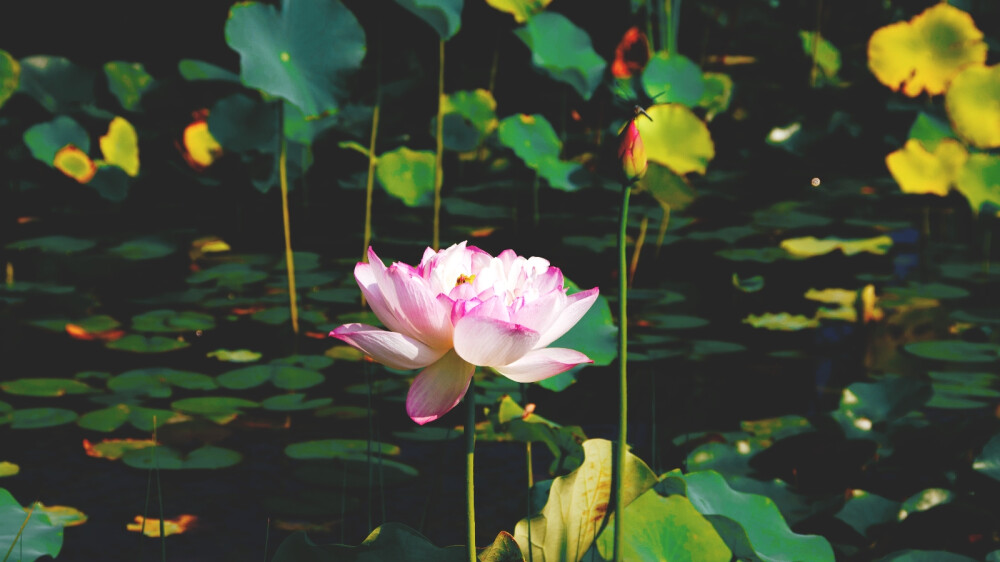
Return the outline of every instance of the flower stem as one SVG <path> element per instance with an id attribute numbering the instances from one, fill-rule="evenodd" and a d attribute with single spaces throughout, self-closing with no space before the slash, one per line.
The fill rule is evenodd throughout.
<path id="1" fill-rule="evenodd" d="M 376 60 L 376 77 L 375 102 L 372 120 L 368 159 L 368 172 L 366 186 L 366 193 L 364 235 L 364 242 L 362 250 L 362 262 L 368 263 L 367 251 L 371 241 L 371 230 L 374 174 L 377 160 L 376 155 L 376 142 L 380 116 L 381 98 L 381 41 L 379 41 Z M 362 306 L 364 306 L 364 299 L 362 295 Z M 381 39 L 381 33 L 378 38 Z"/>
<path id="2" fill-rule="evenodd" d="M 474 495 L 474 467 L 476 407 L 475 402 L 475 383 L 474 378 L 470 382 L 465 398 L 467 410 L 467 418 L 465 426 L 466 448 L 466 490 L 467 524 L 467 551 L 469 562 L 477 562 L 475 539 L 475 518 Z"/>
<path id="3" fill-rule="evenodd" d="M 440 223 L 441 191 L 443 159 L 443 119 L 444 85 L 445 41 L 440 38 L 439 46 L 438 104 L 436 126 L 436 148 L 434 178 L 434 206 L 432 247 L 437 252 L 440 248 Z"/>
<path id="4" fill-rule="evenodd" d="M 290 232 L 290 221 L 288 195 L 287 160 L 287 145 L 284 133 L 284 102 L 280 102 L 279 109 L 279 121 L 278 133 L 280 138 L 279 149 L 279 176 L 282 206 L 286 263 L 288 279 L 290 316 L 294 333 L 299 334 L 298 315 L 293 253 L 291 245 Z"/>
<path id="5" fill-rule="evenodd" d="M 613 549 L 615 562 L 622 562 L 622 545 L 624 534 L 624 501 L 623 482 L 625 467 L 627 440 L 627 291 L 628 272 L 626 257 L 626 235 L 629 201 L 632 188 L 629 184 L 624 186 L 619 225 L 618 245 L 619 259 L 619 339 L 618 344 L 619 368 L 619 431 L 613 469 L 614 495 L 614 521 L 615 525 Z"/>

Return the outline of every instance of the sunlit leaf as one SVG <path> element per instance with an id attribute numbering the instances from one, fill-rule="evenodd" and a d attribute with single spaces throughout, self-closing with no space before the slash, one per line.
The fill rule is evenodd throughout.
<path id="1" fill-rule="evenodd" d="M 33 513 L 29 519 L 26 511 L 6 489 L 0 488 L 0 553 L 15 552 L 17 557 L 10 559 L 31 562 L 43 556 L 57 557 L 61 550 L 63 539 L 63 526 L 53 523 L 48 514 L 41 511 Z M 15 536 L 18 541 L 15 545 Z"/>
<path id="2" fill-rule="evenodd" d="M 50 121 L 34 125 L 24 132 L 23 139 L 34 157 L 48 165 L 53 167 L 56 154 L 67 145 L 72 145 L 84 153 L 89 152 L 90 140 L 86 130 L 70 117 L 61 115 Z"/>
<path id="3" fill-rule="evenodd" d="M 540 514 L 529 519 L 523 519 L 517 523 L 514 535 L 523 553 L 530 551 L 531 558 L 538 562 L 579 561 L 594 542 L 602 520 L 608 515 L 608 503 L 611 499 L 612 442 L 604 440 L 592 439 L 583 443 L 585 457 L 582 465 L 567 476 L 556 478 L 552 483 L 546 503 Z M 655 474 L 637 456 L 627 453 L 626 465 L 622 484 L 625 508 L 658 482 Z M 531 528 L 530 543 L 528 530 L 529 524 Z"/>
<path id="4" fill-rule="evenodd" d="M 909 130 L 908 139 L 915 139 L 919 141 L 927 151 L 935 151 L 941 140 L 948 138 L 957 138 L 949 123 L 934 116 L 926 112 L 920 112 Z"/>
<path id="5" fill-rule="evenodd" d="M 69 527 L 78 526 L 84 524 L 88 519 L 87 515 L 75 508 L 68 506 L 55 505 L 53 506 L 47 506 L 39 502 L 35 502 L 35 513 L 43 513 L 47 515 L 53 524 L 62 527 Z"/>
<path id="6" fill-rule="evenodd" d="M 928 488 L 912 495 L 903 502 L 898 514 L 898 520 L 902 521 L 914 513 L 927 511 L 939 505 L 950 503 L 957 499 L 956 493 L 943 488 Z"/>
<path id="7" fill-rule="evenodd" d="M 211 165 L 222 153 L 222 147 L 209 130 L 208 122 L 204 119 L 196 119 L 185 128 L 182 136 L 185 160 L 196 170 L 201 170 Z"/>
<path id="8" fill-rule="evenodd" d="M 107 343 L 106 348 L 139 353 L 161 353 L 181 349 L 189 346 L 189 343 L 181 339 L 158 336 L 147 337 L 137 334 L 131 334 L 120 339 Z"/>
<path id="9" fill-rule="evenodd" d="M 239 463 L 242 459 L 242 455 L 235 451 L 210 445 L 206 445 L 185 454 L 165 445 L 156 446 L 126 451 L 122 457 L 123 462 L 127 465 L 135 468 L 146 469 L 156 468 L 166 470 L 213 469 L 226 468 Z"/>
<path id="10" fill-rule="evenodd" d="M 206 80 L 215 80 L 219 81 L 239 83 L 240 78 L 237 74 L 210 63 L 203 61 L 192 59 L 181 59 L 178 64 L 178 68 L 179 72 L 184 79 L 189 81 Z"/>
<path id="11" fill-rule="evenodd" d="M 543 11 L 553 0 L 486 0 L 487 4 L 500 11 L 512 14 L 517 23 L 523 23 L 539 12 Z"/>
<path id="12" fill-rule="evenodd" d="M 154 79 L 145 69 L 141 63 L 131 63 L 119 61 L 111 61 L 104 64 L 104 72 L 107 77 L 109 89 L 116 97 L 123 108 L 129 111 L 139 111 L 141 107 L 141 98 L 148 91 L 154 87 L 155 83 Z"/>
<path id="13" fill-rule="evenodd" d="M 780 313 L 764 313 L 760 315 L 751 314 L 742 320 L 743 323 L 748 324 L 756 328 L 761 328 L 769 330 L 784 331 L 795 331 L 819 327 L 820 323 L 818 319 L 804 316 L 799 314 L 795 315 L 785 312 Z"/>
<path id="14" fill-rule="evenodd" d="M 1000 146 L 1000 64 L 990 67 L 971 65 L 964 69 L 952 80 L 945 98 L 945 105 L 955 130 L 963 139 L 980 148 L 994 148 Z"/>
<path id="15" fill-rule="evenodd" d="M 206 353 L 206 357 L 213 357 L 220 361 L 238 363 L 248 363 L 257 361 L 261 359 L 263 355 L 262 353 L 244 349 L 235 350 L 221 349 Z"/>
<path id="16" fill-rule="evenodd" d="M 338 0 L 319 2 L 301 2 L 282 0 L 280 11 L 271 5 L 254 2 L 238 3 L 231 8 L 225 28 L 226 42 L 241 55 L 240 78 L 245 85 L 262 90 L 273 96 L 281 97 L 298 106 L 307 117 L 325 114 L 338 110 L 338 99 L 347 94 L 343 79 L 348 71 L 359 68 L 366 50 L 364 31 L 353 14 Z"/>
<path id="17" fill-rule="evenodd" d="M 80 66 L 63 57 L 39 55 L 26 57 L 20 60 L 21 72 L 19 90 L 35 98 L 44 108 L 53 113 L 70 109 L 94 101 L 94 84 L 96 75 L 93 70 Z"/>
<path id="18" fill-rule="evenodd" d="M 779 246 L 790 254 L 797 257 L 813 257 L 823 255 L 839 249 L 845 255 L 850 256 L 865 252 L 880 255 L 886 254 L 893 244 L 892 238 L 888 236 L 882 236 L 864 239 L 850 239 L 830 238 L 820 239 L 811 236 L 807 237 L 784 239 Z"/>
<path id="19" fill-rule="evenodd" d="M 818 68 L 827 79 L 834 78 L 839 71 L 841 64 L 841 59 L 839 50 L 828 40 L 817 33 L 810 31 L 800 30 L 799 35 L 802 44 L 803 52 L 808 56 L 812 58 L 815 50 L 815 61 Z"/>
<path id="20" fill-rule="evenodd" d="M 414 151 L 404 146 L 382 154 L 379 158 L 376 170 L 377 178 L 386 191 L 402 201 L 408 206 L 420 206 L 428 203 L 434 190 L 435 154 L 430 151 Z M 439 181 L 443 181 L 443 177 L 439 177 Z"/>
<path id="21" fill-rule="evenodd" d="M 88 155 L 73 145 L 68 145 L 56 152 L 52 163 L 53 167 L 69 177 L 82 184 L 86 184 L 94 177 L 97 172 L 97 167 Z"/>
<path id="22" fill-rule="evenodd" d="M 905 345 L 905 350 L 910 353 L 919 357 L 943 361 L 960 362 L 992 362 L 1000 359 L 1000 346 L 989 343 L 978 343 L 959 340 L 939 340 L 937 341 L 926 341 L 910 343 Z"/>
<path id="23" fill-rule="evenodd" d="M 83 447 L 87 456 L 112 460 L 120 459 L 126 452 L 131 450 L 148 448 L 156 445 L 155 441 L 148 439 L 105 439 L 93 445 L 89 440 L 83 439 Z"/>
<path id="24" fill-rule="evenodd" d="M 868 65 L 878 80 L 895 91 L 901 88 L 905 95 L 915 97 L 925 90 L 930 96 L 944 93 L 953 77 L 966 66 L 986 62 L 987 46 L 983 41 L 983 34 L 976 26 L 969 14 L 944 2 L 934 5 L 908 21 L 894 23 L 876 30 L 869 40 L 868 49 Z"/>
<path id="25" fill-rule="evenodd" d="M 30 429 L 51 427 L 61 425 L 72 422 L 77 419 L 77 414 L 73 411 L 61 408 L 30 408 L 26 409 L 14 410 L 11 415 L 11 420 L 10 427 L 14 429 Z"/>
<path id="26" fill-rule="evenodd" d="M 993 155 L 980 153 L 971 155 L 958 173 L 956 181 L 956 188 L 966 197 L 975 216 L 981 213 L 994 214 L 1000 211 L 1000 157 Z"/>
<path id="27" fill-rule="evenodd" d="M 590 37 L 586 31 L 578 27 L 563 15 L 553 12 L 543 12 L 529 19 L 524 26 L 513 31 L 532 50 L 532 61 L 535 67 L 542 69 L 555 80 L 567 83 L 573 87 L 584 100 L 589 100 L 603 78 L 606 62 L 593 49 Z"/>
<path id="28" fill-rule="evenodd" d="M 939 141 L 933 153 L 927 151 L 918 139 L 909 139 L 903 148 L 895 151 L 886 156 L 886 165 L 904 193 L 947 195 L 950 186 L 955 183 L 957 176 L 969 157 L 965 148 L 956 140 L 946 138 Z"/>
<path id="29" fill-rule="evenodd" d="M 734 84 L 732 78 L 727 74 L 711 72 L 704 72 L 703 77 L 704 88 L 701 98 L 698 102 L 698 106 L 705 109 L 706 113 L 705 117 L 707 121 L 711 121 L 715 115 L 725 112 L 729 108 L 733 93 Z"/>
<path id="30" fill-rule="evenodd" d="M 507 117 L 499 122 L 498 138 L 502 144 L 512 149 L 515 153 L 529 168 L 533 169 L 553 187 L 566 191 L 575 191 L 578 187 L 569 176 L 581 168 L 579 164 L 560 160 L 559 157 L 562 150 L 562 143 L 551 124 L 543 115 L 537 114 L 531 115 L 519 114 Z"/>
<path id="31" fill-rule="evenodd" d="M 160 520 L 153 518 L 145 518 L 141 514 L 134 517 L 134 523 L 127 523 L 126 530 L 133 532 L 140 532 L 148 537 L 157 538 L 161 536 L 160 531 Z M 188 514 L 184 514 L 172 519 L 167 519 L 163 520 L 163 536 L 169 536 L 184 533 L 196 523 L 198 517 Z"/>
<path id="32" fill-rule="evenodd" d="M 728 562 L 732 557 L 732 553 L 710 522 L 700 514 L 686 497 L 677 495 L 664 498 L 654 490 L 648 490 L 625 508 L 625 519 L 628 523 L 623 536 L 622 555 L 624 560 L 656 562 L 666 560 L 673 562 Z M 612 559 L 615 523 L 613 518 L 597 539 L 598 550 L 604 559 Z"/>
<path id="33" fill-rule="evenodd" d="M 459 31 L 461 24 L 461 16 L 465 0 L 396 0 L 398 4 L 420 18 L 433 28 L 442 40 L 447 41 Z"/>
<path id="34" fill-rule="evenodd" d="M 642 74 L 642 82 L 647 95 L 656 99 L 658 103 L 675 103 L 690 107 L 696 106 L 701 99 L 705 88 L 701 70 L 694 62 L 680 54 L 671 54 L 661 50 L 650 60 Z"/>
<path id="35" fill-rule="evenodd" d="M 681 176 L 694 172 L 704 174 L 708 163 L 715 155 L 715 147 L 705 123 L 698 118 L 691 110 L 681 104 L 657 104 L 646 109 L 652 120 L 639 118 L 635 121 L 645 144 L 648 159 L 666 166 Z"/>
<path id="36" fill-rule="evenodd" d="M 119 167 L 132 177 L 138 176 L 139 170 L 138 138 L 135 129 L 128 121 L 121 117 L 115 117 L 109 125 L 108 132 L 100 138 L 100 148 L 106 162 Z"/>
<path id="37" fill-rule="evenodd" d="M 444 116 L 443 129 L 445 147 L 451 150 L 469 151 L 478 147 L 486 136 L 497 128 L 498 122 L 496 115 L 496 101 L 488 90 L 478 89 L 467 91 L 460 91 L 445 96 L 442 101 L 442 112 Z"/>
<path id="38" fill-rule="evenodd" d="M 55 397 L 73 394 L 84 394 L 96 392 L 97 390 L 84 383 L 73 379 L 47 378 L 26 378 L 8 381 L 0 383 L 0 388 L 10 394 L 41 397 Z"/>
<path id="39" fill-rule="evenodd" d="M 7 477 L 17 475 L 20 471 L 20 467 L 16 464 L 6 461 L 0 461 L 0 477 Z"/>
<path id="40" fill-rule="evenodd" d="M 4 50 L 0 49 L 0 108 L 17 91 L 20 79 L 21 69 L 20 63 Z"/>
<path id="41" fill-rule="evenodd" d="M 853 490 L 844 505 L 834 516 L 848 525 L 862 536 L 866 536 L 868 529 L 873 526 L 896 521 L 901 503 L 887 499 L 875 494 L 861 490 Z"/>

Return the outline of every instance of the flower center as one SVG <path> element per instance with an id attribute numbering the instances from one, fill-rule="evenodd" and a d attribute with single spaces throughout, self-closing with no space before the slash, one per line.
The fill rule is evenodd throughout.
<path id="1" fill-rule="evenodd" d="M 466 283 L 472 283 L 475 279 L 477 275 L 470 275 L 460 274 L 457 279 L 455 285 L 456 286 Z"/>

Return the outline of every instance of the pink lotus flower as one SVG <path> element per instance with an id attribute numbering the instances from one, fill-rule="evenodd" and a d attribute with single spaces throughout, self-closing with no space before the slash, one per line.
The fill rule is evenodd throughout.
<path id="1" fill-rule="evenodd" d="M 436 419 L 455 407 L 465 393 L 477 366 L 488 366 L 516 382 L 535 382 L 563 372 L 579 364 L 593 362 L 584 354 L 571 349 L 547 347 L 579 321 L 599 295 L 597 287 L 567 296 L 561 271 L 539 257 L 524 258 L 507 249 L 496 257 L 463 242 L 437 252 L 427 248 L 418 267 L 396 262 L 387 268 L 370 247 L 368 263 L 357 263 L 354 276 L 376 316 L 389 330 L 356 323 L 340 326 L 329 334 L 351 345 L 383 364 L 396 369 L 424 369 L 413 382 L 406 399 L 407 414 L 420 425 Z"/>

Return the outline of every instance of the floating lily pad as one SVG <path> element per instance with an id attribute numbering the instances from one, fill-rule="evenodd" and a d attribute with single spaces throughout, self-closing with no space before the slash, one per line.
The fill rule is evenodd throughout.
<path id="1" fill-rule="evenodd" d="M 246 264 L 234 263 L 228 263 L 215 266 L 195 273 L 187 278 L 188 283 L 199 284 L 214 281 L 218 287 L 239 290 L 245 285 L 262 281 L 269 277 L 267 273 L 257 270 Z"/>
<path id="2" fill-rule="evenodd" d="M 741 278 L 738 274 L 734 273 L 732 277 L 732 283 L 734 287 L 743 292 L 749 293 L 758 292 L 764 288 L 764 277 L 759 275 L 746 278 Z"/>
<path id="3" fill-rule="evenodd" d="M 244 349 L 235 350 L 219 349 L 206 354 L 207 357 L 213 357 L 220 361 L 238 363 L 246 363 L 255 362 L 261 359 L 263 355 L 262 353 Z"/>
<path id="4" fill-rule="evenodd" d="M 799 314 L 793 314 L 785 312 L 779 313 L 764 313 L 760 315 L 751 314 L 742 320 L 743 323 L 748 324 L 756 328 L 761 328 L 776 331 L 797 331 L 805 329 L 818 328 L 820 324 L 819 320 L 813 317 L 809 317 Z"/>
<path id="5" fill-rule="evenodd" d="M 780 248 L 774 247 L 766 248 L 733 248 L 716 251 L 715 254 L 727 260 L 740 262 L 749 261 L 763 263 L 771 263 L 783 259 L 789 258 L 789 254 Z"/>
<path id="6" fill-rule="evenodd" d="M 687 233 L 684 237 L 695 240 L 720 240 L 730 244 L 734 243 L 743 238 L 756 234 L 757 230 L 748 226 L 732 226 L 723 228 L 713 231 L 700 231 Z"/>
<path id="7" fill-rule="evenodd" d="M 994 344 L 969 342 L 958 340 L 939 340 L 910 343 L 905 346 L 906 351 L 919 357 L 944 361 L 957 362 L 986 363 L 1000 360 L 1000 346 Z"/>
<path id="8" fill-rule="evenodd" d="M 325 377 L 320 373 L 316 371 L 290 365 L 274 364 L 267 365 L 256 365 L 226 372 L 218 376 L 216 380 L 221 387 L 232 389 L 243 389 L 256 387 L 269 381 L 277 387 L 287 390 L 298 390 L 312 387 L 324 381 Z"/>
<path id="9" fill-rule="evenodd" d="M 59 408 L 31 408 L 27 409 L 14 410 L 11 414 L 11 418 L 10 427 L 14 429 L 30 429 L 51 427 L 61 425 L 72 422 L 78 418 L 76 412 L 70 410 Z"/>
<path id="10" fill-rule="evenodd" d="M 543 12 L 529 19 L 525 26 L 515 30 L 515 34 L 532 50 L 532 64 L 544 71 L 555 80 L 567 83 L 573 87 L 584 100 L 589 100 L 601 81 L 607 63 L 594 50 L 589 35 L 564 16 L 554 12 Z"/>
<path id="11" fill-rule="evenodd" d="M 153 78 L 145 69 L 141 63 L 131 63 L 120 61 L 112 61 L 104 64 L 104 71 L 108 81 L 109 90 L 114 94 L 123 108 L 129 111 L 141 111 L 141 100 L 143 95 L 155 86 L 155 82 Z"/>
<path id="12" fill-rule="evenodd" d="M 167 333 L 175 333 L 213 329 L 215 325 L 214 318 L 208 314 L 191 311 L 180 312 L 165 309 L 156 310 L 134 316 L 132 320 L 132 330 L 140 332 Z"/>
<path id="13" fill-rule="evenodd" d="M 407 431 L 394 431 L 393 435 L 396 439 L 423 442 L 438 442 L 454 439 L 464 434 L 462 428 L 452 428 L 425 426 L 419 426 Z"/>
<path id="14" fill-rule="evenodd" d="M 991 373 L 977 372 L 931 371 L 929 375 L 931 379 L 934 394 L 927 404 L 928 407 L 947 409 L 969 409 L 986 408 L 1000 397 L 1000 391 L 993 388 L 1000 377 Z"/>
<path id="15" fill-rule="evenodd" d="M 141 353 L 159 353 L 177 350 L 188 347 L 191 344 L 183 340 L 157 336 L 148 337 L 136 334 L 132 334 L 107 343 L 106 348 Z"/>
<path id="16" fill-rule="evenodd" d="M 82 415 L 77 420 L 77 425 L 86 429 L 104 432 L 112 432 L 128 422 L 136 428 L 142 431 L 152 431 L 154 427 L 154 419 L 156 428 L 162 426 L 179 415 L 170 410 L 157 409 L 125 404 L 118 404 L 110 407 L 92 411 Z"/>
<path id="17" fill-rule="evenodd" d="M 319 3 L 305 3 L 283 0 L 280 11 L 271 5 L 254 2 L 238 3 L 231 8 L 225 28 L 226 42 L 241 55 L 240 78 L 245 85 L 262 90 L 273 96 L 281 97 L 296 105 L 308 117 L 332 113 L 338 109 L 338 99 L 346 96 L 347 90 L 344 78 L 348 72 L 359 68 L 366 50 L 364 31 L 352 12 L 338 0 Z"/>
<path id="18" fill-rule="evenodd" d="M 44 252 L 59 253 L 67 254 L 80 252 L 94 247 L 97 244 L 92 240 L 78 238 L 67 236 L 63 236 L 55 235 L 29 239 L 10 243 L 5 246 L 7 249 L 20 250 L 37 249 Z"/>
<path id="19" fill-rule="evenodd" d="M 306 293 L 307 298 L 320 302 L 328 303 L 349 304 L 353 304 L 359 302 L 361 292 L 355 288 L 335 288 L 333 289 L 325 289 Z"/>
<path id="20" fill-rule="evenodd" d="M 127 241 L 108 250 L 111 253 L 128 260 L 144 260 L 161 258 L 173 253 L 177 250 L 173 245 L 153 239 L 138 239 Z"/>
<path id="21" fill-rule="evenodd" d="M 307 369 L 318 370 L 328 367 L 334 363 L 334 359 L 324 355 L 292 355 L 292 356 L 276 359 L 270 362 L 275 365 L 288 365 L 299 366 Z"/>
<path id="22" fill-rule="evenodd" d="M 785 230 L 790 229 L 827 226 L 833 222 L 830 218 L 798 210 L 798 202 L 783 202 L 753 213 L 753 223 L 759 227 Z"/>
<path id="23" fill-rule="evenodd" d="M 333 398 L 319 398 L 310 400 L 306 400 L 304 394 L 297 393 L 274 396 L 266 399 L 261 402 L 261 407 L 267 410 L 278 411 L 293 411 L 315 409 L 325 407 L 332 403 Z"/>
<path id="24" fill-rule="evenodd" d="M 261 311 L 255 312 L 251 317 L 253 320 L 274 325 L 290 322 L 291 318 L 291 314 L 286 302 L 285 306 L 266 309 Z M 322 311 L 314 310 L 300 310 L 298 319 L 301 323 L 318 324 L 326 323 L 328 320 L 326 316 Z M 282 297 L 282 302 L 287 301 L 287 297 Z"/>
<path id="25" fill-rule="evenodd" d="M 690 356 L 696 360 L 704 356 L 709 355 L 740 352 L 747 350 L 743 345 L 731 342 L 712 340 L 695 340 L 691 342 L 691 348 Z"/>
<path id="26" fill-rule="evenodd" d="M 230 467 L 240 462 L 242 455 L 235 451 L 210 445 L 206 445 L 185 454 L 165 445 L 126 451 L 122 458 L 123 462 L 129 466 L 142 469 L 184 470 L 191 469 L 216 469 Z"/>
<path id="27" fill-rule="evenodd" d="M 218 423 L 226 423 L 241 414 L 243 409 L 260 407 L 258 403 L 246 399 L 231 397 L 195 397 L 175 401 L 171 404 L 172 408 L 185 412 L 202 415 Z"/>
<path id="28" fill-rule="evenodd" d="M 161 367 L 129 370 L 108 380 L 107 387 L 114 392 L 143 394 L 155 398 L 165 398 L 172 396 L 172 387 L 176 387 L 191 390 L 214 390 L 217 386 L 213 378 L 204 374 Z"/>
<path id="29" fill-rule="evenodd" d="M 964 298 L 970 295 L 969 291 L 961 287 L 939 283 L 920 283 L 911 281 L 906 287 L 887 287 L 885 291 L 903 298 L 923 298 L 939 300 Z"/>
<path id="30" fill-rule="evenodd" d="M 873 526 L 893 522 L 897 520 L 901 503 L 887 499 L 875 494 L 861 490 L 853 490 L 851 495 L 841 509 L 835 516 L 855 530 L 860 536 L 866 536 L 869 528 Z"/>
<path id="31" fill-rule="evenodd" d="M 399 455 L 401 451 L 398 446 L 386 443 L 346 439 L 329 439 L 296 443 L 289 445 L 285 448 L 285 455 L 295 459 L 327 459 L 347 456 L 366 455 L 370 449 L 372 454 L 385 455 Z"/>
<path id="32" fill-rule="evenodd" d="M 49 378 L 25 378 L 0 383 L 0 388 L 9 394 L 44 397 L 56 397 L 71 394 L 83 394 L 96 392 L 97 390 L 82 382 L 71 379 Z"/>

